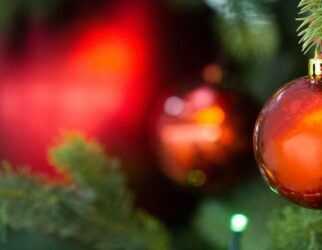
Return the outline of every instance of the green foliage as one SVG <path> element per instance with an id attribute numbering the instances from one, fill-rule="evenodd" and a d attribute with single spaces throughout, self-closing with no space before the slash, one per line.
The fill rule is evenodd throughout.
<path id="1" fill-rule="evenodd" d="M 120 171 L 118 161 L 107 157 L 101 147 L 95 142 L 87 141 L 80 136 L 72 136 L 67 138 L 63 144 L 50 150 L 50 160 L 55 166 L 68 174 L 71 179 L 71 183 L 67 185 L 46 185 L 42 179 L 32 176 L 26 170 L 13 171 L 9 163 L 4 163 L 0 178 L 0 221 L 3 229 L 7 226 L 15 230 L 22 229 L 29 229 L 55 235 L 60 237 L 74 240 L 95 249 L 106 250 L 164 250 L 169 249 L 167 235 L 162 226 L 152 218 L 142 212 L 133 210 L 132 198 L 125 186 L 124 178 Z M 1 230 L 2 239 L 6 237 L 6 230 Z"/>
<path id="2" fill-rule="evenodd" d="M 81 246 L 77 242 L 73 242 L 69 240 L 62 240 L 50 235 L 37 232 L 37 233 L 30 231 L 26 230 L 22 230 L 16 231 L 9 230 L 7 239 L 5 243 L 0 245 L 0 249 L 3 250 L 50 250 L 92 250 L 87 246 Z"/>
<path id="3" fill-rule="evenodd" d="M 208 1 L 217 13 L 219 18 L 215 18 L 215 25 L 221 37 L 223 46 L 225 46 L 227 50 L 235 59 L 243 61 L 248 60 L 254 61 L 254 60 L 258 59 L 262 60 L 271 57 L 277 50 L 279 42 L 279 34 L 277 29 L 277 25 L 274 18 L 266 12 L 264 8 L 260 8 L 258 3 L 251 0 L 228 0 L 226 1 Z"/>
<path id="4" fill-rule="evenodd" d="M 277 0 L 202 0 L 167 0 L 166 2 L 176 10 L 197 10 L 206 5 L 214 11 L 215 15 L 213 23 L 215 34 L 219 36 L 223 46 L 232 57 L 238 61 L 243 62 L 250 59 L 252 62 L 257 59 L 261 60 L 272 57 L 278 49 L 279 43 L 279 34 L 276 19 L 267 11 L 268 7 Z"/>
<path id="5" fill-rule="evenodd" d="M 302 52 L 307 53 L 315 44 L 315 49 L 319 51 L 321 50 L 322 32 L 321 26 L 322 26 L 322 0 L 301 0 L 298 6 L 300 9 L 299 15 L 303 15 L 305 16 L 297 19 L 302 22 L 298 29 L 299 32 L 298 35 L 301 36 L 300 43 L 303 43 L 302 48 Z"/>
<path id="6" fill-rule="evenodd" d="M 266 250 L 269 248 L 270 240 L 266 224 L 271 211 L 279 207 L 284 200 L 269 190 L 269 189 L 260 177 L 257 177 L 241 186 L 237 189 L 221 197 L 213 198 L 209 198 L 203 201 L 200 206 L 194 220 L 194 226 L 200 237 L 210 244 L 215 249 L 226 249 L 231 236 L 230 227 L 230 219 L 233 214 L 238 213 L 244 213 L 249 219 L 249 224 L 242 237 L 242 249 L 253 250 Z"/>
<path id="7" fill-rule="evenodd" d="M 319 211 L 296 207 L 287 206 L 280 213 L 275 213 L 269 221 L 268 225 L 270 232 L 271 237 L 272 249 L 277 250 L 283 250 L 287 249 L 294 250 L 317 250 L 322 249 L 322 213 Z"/>
<path id="8" fill-rule="evenodd" d="M 0 0 L 0 32 L 7 31 L 9 30 L 16 15 L 20 11 L 24 11 L 32 16 L 36 16 L 44 19 L 55 11 L 59 5 L 61 1 L 53 0 L 27 0 L 29 1 L 21 0 Z"/>

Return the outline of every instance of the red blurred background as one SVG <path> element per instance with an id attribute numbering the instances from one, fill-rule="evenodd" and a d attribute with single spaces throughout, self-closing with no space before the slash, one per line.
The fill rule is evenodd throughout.
<path id="1" fill-rule="evenodd" d="M 153 77 L 156 73 L 156 53 L 152 53 L 155 38 L 150 20 L 152 14 L 148 5 L 144 3 L 140 5 L 127 3 L 127 5 L 119 4 L 102 11 L 100 16 L 88 16 L 63 29 L 54 31 L 36 20 L 32 21 L 28 28 L 22 53 L 14 55 L 9 50 L 4 53 L 6 57 L 1 60 L 0 113 L 0 140 L 6 143 L 1 143 L 1 156 L 6 158 L 15 164 L 27 164 L 33 166 L 33 170 L 45 171 L 55 178 L 56 172 L 47 164 L 46 155 L 46 149 L 62 131 L 80 131 L 90 136 L 101 139 L 110 150 L 114 149 L 125 143 L 135 143 L 138 136 L 138 128 L 141 124 L 151 93 L 158 83 Z"/>
<path id="2" fill-rule="evenodd" d="M 47 160 L 47 148 L 58 142 L 64 133 L 79 132 L 96 139 L 103 144 L 108 154 L 119 157 L 130 184 L 136 195 L 137 205 L 143 207 L 171 224 L 176 223 L 186 216 L 199 198 L 198 189 L 189 190 L 164 175 L 165 162 L 159 148 L 157 118 L 162 116 L 158 107 L 163 97 L 161 93 L 169 88 L 186 90 L 202 86 L 202 82 L 217 83 L 221 82 L 223 71 L 222 67 L 223 61 L 218 41 L 213 35 L 213 29 L 210 22 L 213 13 L 205 7 L 196 12 L 173 11 L 165 2 L 137 1 L 71 1 L 59 1 L 53 12 L 44 11 L 37 15 L 26 5 L 16 10 L 10 31 L 0 37 L 0 158 L 8 160 L 17 166 L 28 165 L 34 173 L 50 176 L 50 181 L 59 182 L 64 178 L 57 170 L 50 166 Z M 219 152 L 227 156 L 225 162 L 218 160 L 213 147 L 218 147 L 216 143 L 210 145 L 208 141 L 201 141 L 201 147 L 207 146 L 207 157 L 211 162 L 200 160 L 200 151 L 192 153 L 193 161 L 187 163 L 190 167 L 177 165 L 175 171 L 184 173 L 183 181 L 188 174 L 183 169 L 203 170 L 210 173 L 216 172 L 230 173 L 223 179 L 221 173 L 210 178 L 222 182 L 213 181 L 211 190 L 222 190 L 233 183 L 248 171 L 246 158 L 251 155 L 249 144 L 242 158 L 229 155 L 234 151 L 225 144 L 219 145 Z M 246 127 L 247 132 L 243 131 L 243 138 L 251 133 L 252 117 L 236 127 Z M 229 106 L 235 106 L 233 99 L 219 92 L 218 96 Z M 230 171 L 228 165 L 236 165 L 239 160 L 243 161 L 238 171 Z M 250 114 L 255 114 L 252 103 L 248 101 Z M 194 138 L 188 147 L 194 151 Z M 192 125 L 196 131 L 201 127 L 197 123 Z M 175 129 L 185 137 L 180 128 Z M 203 96 L 195 98 L 202 102 Z M 221 168 L 214 168 L 218 162 Z"/>

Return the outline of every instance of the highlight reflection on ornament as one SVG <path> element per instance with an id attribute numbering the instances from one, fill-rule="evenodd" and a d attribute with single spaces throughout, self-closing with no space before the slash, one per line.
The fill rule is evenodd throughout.
<path id="1" fill-rule="evenodd" d="M 247 172 L 242 161 L 236 160 L 245 159 L 249 154 L 250 144 L 247 121 L 245 123 L 244 109 L 236 95 L 229 91 L 207 86 L 202 86 L 191 91 L 181 97 L 173 95 L 168 97 L 163 104 L 163 113 L 159 118 L 157 123 L 161 157 L 163 162 L 163 171 L 171 178 L 179 184 L 198 187 L 205 186 L 210 187 L 211 190 L 218 191 L 240 178 L 240 173 Z"/>

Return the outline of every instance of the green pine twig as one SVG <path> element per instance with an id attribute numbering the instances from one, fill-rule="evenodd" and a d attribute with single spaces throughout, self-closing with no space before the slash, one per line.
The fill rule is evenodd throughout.
<path id="1" fill-rule="evenodd" d="M 301 0 L 298 6 L 300 8 L 299 15 L 304 16 L 296 19 L 301 22 L 297 30 L 299 37 L 301 37 L 299 43 L 302 43 L 302 52 L 305 54 L 312 48 L 315 46 L 315 51 L 321 52 L 322 30 L 322 0 Z"/>
<path id="2" fill-rule="evenodd" d="M 118 161 L 106 156 L 101 146 L 95 142 L 86 140 L 80 136 L 70 136 L 60 145 L 50 150 L 50 161 L 56 167 L 64 170 L 71 177 L 71 185 L 51 185 L 21 169 L 14 171 L 8 163 L 4 163 L 0 172 L 0 236 L 4 241 L 6 237 L 5 228 L 9 227 L 14 230 L 25 229 L 42 232 L 73 240 L 97 250 L 113 250 L 117 249 L 128 250 L 169 250 L 167 233 L 160 223 L 142 212 L 135 209 L 133 205 L 133 199 L 126 187 L 124 177 L 120 170 Z"/>

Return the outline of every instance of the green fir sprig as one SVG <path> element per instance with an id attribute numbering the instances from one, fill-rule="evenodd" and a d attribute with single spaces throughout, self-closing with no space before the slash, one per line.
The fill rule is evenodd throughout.
<path id="1" fill-rule="evenodd" d="M 0 239 L 5 242 L 8 229 L 18 230 L 25 229 L 48 234 L 78 242 L 89 249 L 108 250 L 169 250 L 168 237 L 165 230 L 161 224 L 147 214 L 134 208 L 132 196 L 126 187 L 124 177 L 120 171 L 119 162 L 106 156 L 101 146 L 95 142 L 86 140 L 80 136 L 71 136 L 66 139 L 64 143 L 50 150 L 50 160 L 53 165 L 68 173 L 72 183 L 64 185 L 50 185 L 42 179 L 30 174 L 27 170 L 15 170 L 7 163 L 3 163 L 0 173 Z"/>
<path id="2" fill-rule="evenodd" d="M 302 43 L 302 51 L 305 55 L 314 45 L 317 52 L 321 52 L 322 30 L 322 0 L 301 0 L 298 6 L 300 9 L 299 15 L 304 16 L 296 19 L 299 21 L 301 21 L 301 23 L 297 30 L 299 32 L 298 34 L 301 38 L 299 43 Z"/>

